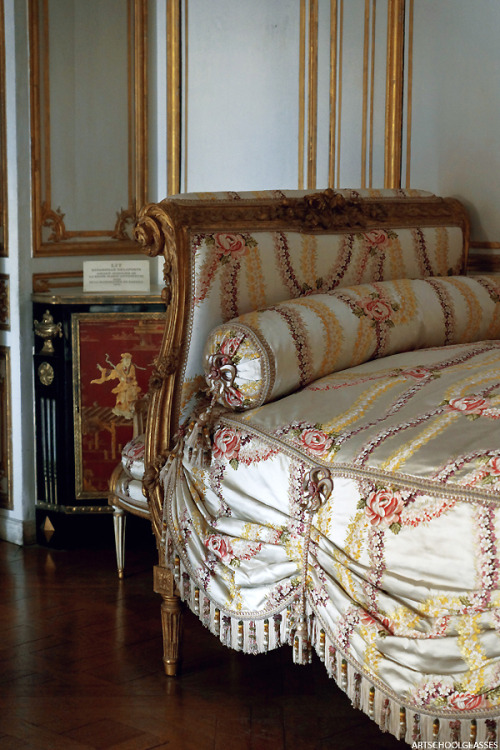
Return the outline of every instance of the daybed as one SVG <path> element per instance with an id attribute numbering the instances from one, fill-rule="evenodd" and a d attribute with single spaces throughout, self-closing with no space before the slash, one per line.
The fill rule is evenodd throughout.
<path id="1" fill-rule="evenodd" d="M 135 231 L 150 255 L 164 255 L 166 330 L 150 391 L 151 399 L 145 438 L 145 487 L 159 552 L 154 588 L 163 596 L 164 661 L 167 674 L 176 674 L 181 610 L 177 594 L 224 645 L 253 654 L 291 644 L 295 662 L 308 663 L 313 649 L 353 704 L 398 738 L 408 741 L 495 742 L 500 714 L 500 604 L 498 555 L 500 464 L 500 286 L 494 277 L 467 277 L 468 219 L 461 203 L 419 191 L 325 191 L 181 195 L 144 208 Z"/>

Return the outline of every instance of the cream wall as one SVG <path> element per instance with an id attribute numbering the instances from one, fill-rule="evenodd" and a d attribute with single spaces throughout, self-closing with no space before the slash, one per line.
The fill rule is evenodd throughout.
<path id="1" fill-rule="evenodd" d="M 473 217 L 472 240 L 500 244 L 500 47 L 498 43 L 498 31 L 500 27 L 500 3 L 496 0 L 438 0 L 417 0 L 414 4 L 414 41 L 411 164 L 411 186 L 427 188 L 442 194 L 457 196 L 467 204 Z"/>
<path id="2" fill-rule="evenodd" d="M 298 92 L 299 70 L 298 50 L 300 3 L 288 0 L 253 0 L 249 2 L 189 0 L 187 20 L 185 24 L 184 108 L 185 134 L 183 190 L 190 191 L 246 190 L 297 186 Z"/>

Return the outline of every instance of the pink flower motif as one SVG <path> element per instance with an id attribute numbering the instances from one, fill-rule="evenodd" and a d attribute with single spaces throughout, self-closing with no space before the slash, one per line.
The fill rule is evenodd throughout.
<path id="1" fill-rule="evenodd" d="M 478 396 L 467 396 L 449 400 L 449 407 L 454 410 L 470 415 L 481 415 L 490 405 L 486 399 Z"/>
<path id="2" fill-rule="evenodd" d="M 314 453 L 319 455 L 323 454 L 328 450 L 329 450 L 332 444 L 332 438 L 330 437 L 322 431 L 316 428 L 309 428 L 302 432 L 300 439 L 303 446 Z"/>
<path id="3" fill-rule="evenodd" d="M 225 338 L 222 342 L 220 346 L 220 353 L 230 358 L 234 357 L 240 345 L 241 341 L 241 337 L 233 337 L 229 338 Z"/>
<path id="4" fill-rule="evenodd" d="M 402 375 L 420 380 L 427 378 L 432 374 L 430 370 L 424 367 L 416 367 L 402 371 Z"/>
<path id="5" fill-rule="evenodd" d="M 483 696 L 466 693 L 454 693 L 449 700 L 449 704 L 453 707 L 459 710 L 474 710 L 483 704 Z"/>
<path id="6" fill-rule="evenodd" d="M 388 617 L 383 617 L 379 619 L 373 616 L 369 613 L 364 610 L 360 614 L 360 622 L 365 625 L 370 626 L 377 626 L 380 630 L 382 627 L 386 630 L 390 632 L 390 621 Z"/>
<path id="7" fill-rule="evenodd" d="M 205 541 L 205 546 L 222 560 L 225 562 L 229 562 L 233 559 L 234 555 L 231 545 L 226 539 L 218 535 L 212 534 Z"/>
<path id="8" fill-rule="evenodd" d="M 248 251 L 248 247 L 244 238 L 241 234 L 216 233 L 214 237 L 215 243 L 222 251 L 224 255 L 230 255 L 233 257 L 238 258 L 244 256 Z"/>
<path id="9" fill-rule="evenodd" d="M 370 247 L 379 247 L 387 243 L 389 239 L 387 233 L 383 230 L 374 230 L 362 234 Z"/>
<path id="10" fill-rule="evenodd" d="M 382 322 L 391 318 L 393 310 L 389 303 L 382 299 L 378 298 L 374 299 L 370 297 L 359 302 L 365 314 L 371 319 L 377 322 Z"/>
<path id="11" fill-rule="evenodd" d="M 500 456 L 496 456 L 498 457 L 494 457 L 489 460 L 488 465 L 489 473 L 493 475 L 500 475 Z"/>
<path id="12" fill-rule="evenodd" d="M 231 407 L 236 408 L 241 407 L 243 403 L 244 398 L 242 393 L 238 389 L 233 386 L 225 387 L 223 394 L 223 398 L 226 404 Z"/>
<path id="13" fill-rule="evenodd" d="M 226 427 L 217 430 L 214 436 L 213 445 L 213 454 L 215 458 L 225 458 L 230 461 L 232 459 L 237 459 L 240 447 L 240 437 L 234 430 Z"/>
<path id="14" fill-rule="evenodd" d="M 383 524 L 390 526 L 391 524 L 400 522 L 400 514 L 403 507 L 403 500 L 399 492 L 385 489 L 371 492 L 366 499 L 366 507 L 365 509 L 371 524 L 377 526 Z"/>

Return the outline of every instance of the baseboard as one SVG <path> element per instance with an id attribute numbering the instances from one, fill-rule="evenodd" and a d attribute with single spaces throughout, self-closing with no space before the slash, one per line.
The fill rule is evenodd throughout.
<path id="1" fill-rule="evenodd" d="M 36 531 L 35 520 L 28 520 L 24 521 L 19 519 L 12 519 L 6 516 L 0 516 L 0 539 L 20 546 L 32 544 L 36 543 Z"/>

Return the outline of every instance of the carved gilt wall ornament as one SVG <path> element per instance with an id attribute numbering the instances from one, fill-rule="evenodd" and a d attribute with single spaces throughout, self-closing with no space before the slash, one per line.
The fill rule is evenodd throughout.
<path id="1" fill-rule="evenodd" d="M 53 367 L 48 362 L 44 361 L 39 365 L 38 370 L 38 376 L 40 381 L 43 385 L 47 386 L 51 385 L 54 380 L 55 374 Z"/>
<path id="2" fill-rule="evenodd" d="M 59 208 L 55 210 L 50 209 L 46 203 L 43 203 L 41 210 L 41 223 L 43 227 L 51 229 L 51 234 L 46 239 L 47 242 L 61 242 L 69 238 L 64 222 L 64 218 L 65 214 Z"/>

